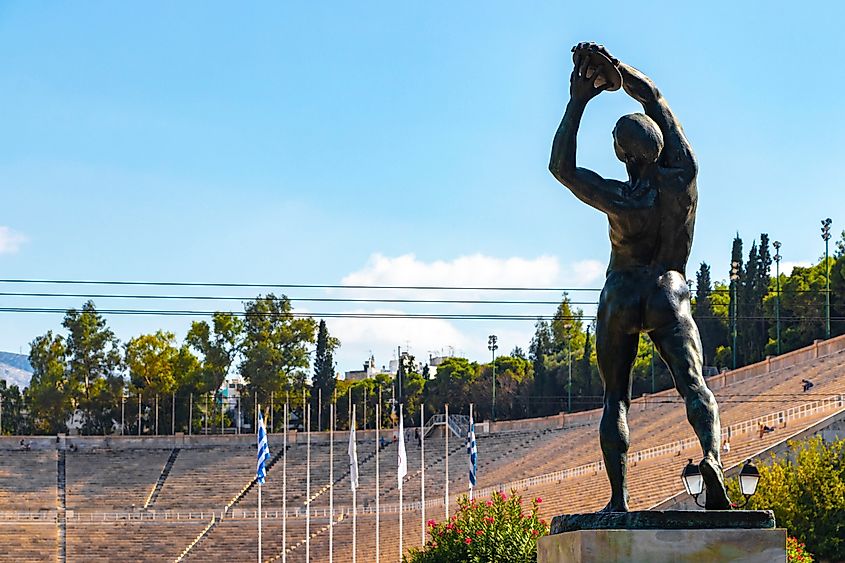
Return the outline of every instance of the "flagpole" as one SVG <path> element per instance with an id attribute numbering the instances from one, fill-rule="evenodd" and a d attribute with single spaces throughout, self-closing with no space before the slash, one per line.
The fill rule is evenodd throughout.
<path id="1" fill-rule="evenodd" d="M 445 519 L 448 520 L 449 516 L 449 437 L 449 426 L 448 422 L 449 416 L 449 407 L 447 402 L 445 405 L 445 427 L 444 425 L 445 433 L 445 500 L 444 504 L 445 508 Z"/>
<path id="2" fill-rule="evenodd" d="M 425 428 L 424 421 L 425 406 L 423 402 L 420 407 L 420 447 L 421 451 L 420 455 L 421 465 L 421 545 L 425 545 L 426 524 L 425 509 L 425 459 L 424 438 L 425 434 L 424 429 Z"/>
<path id="3" fill-rule="evenodd" d="M 352 516 L 353 520 L 353 546 L 352 559 L 353 563 L 356 563 L 357 559 L 357 483 L 353 483 L 352 489 L 353 505 L 353 512 Z M 350 428 L 354 440 L 355 424 L 355 405 L 351 405 L 351 411 Z M 350 403 L 351 401 L 351 387 L 350 389 Z M 357 459 L 355 461 L 357 465 Z"/>
<path id="4" fill-rule="evenodd" d="M 262 563 L 263 559 L 262 554 L 262 487 L 266 478 L 266 462 L 270 459 L 270 455 L 268 438 L 264 421 L 260 411 L 260 407 L 256 402 L 256 415 L 257 456 L 256 475 L 254 482 L 258 484 L 258 512 L 257 516 L 258 526 L 258 563 Z"/>
<path id="5" fill-rule="evenodd" d="M 310 562 L 310 506 L 311 494 L 310 481 L 311 474 L 310 469 L 311 425 L 311 413 L 310 406 L 307 406 L 306 416 L 305 415 L 307 440 L 306 483 L 306 538 L 305 545 L 306 549 L 305 554 L 306 563 Z M 305 400 L 305 391 L 303 388 L 303 396 Z M 306 408 L 306 404 L 304 399 L 304 409 Z"/>
<path id="6" fill-rule="evenodd" d="M 258 487 L 258 563 L 262 563 L 262 485 L 259 480 Z M 258 411 L 258 406 L 256 402 L 256 421 L 257 423 Z M 256 423 L 256 436 L 260 433 L 258 426 Z"/>
<path id="7" fill-rule="evenodd" d="M 469 408 L 469 423 L 470 427 L 468 430 L 468 444 L 467 442 L 468 449 L 468 453 L 470 456 L 470 463 L 472 467 L 471 454 L 471 444 L 469 443 L 470 437 L 470 433 L 472 429 L 473 419 L 473 405 L 474 404 L 470 403 Z M 471 501 L 473 498 L 473 484 L 470 478 L 469 485 L 469 500 Z"/>
<path id="8" fill-rule="evenodd" d="M 330 405 L 330 448 L 329 457 L 330 464 L 329 487 L 330 512 L 329 533 L 329 563 L 333 563 L 333 528 L 334 524 L 333 513 L 333 488 L 334 484 L 333 459 L 333 453 L 334 415 L 334 404 L 333 401 Z"/>
<path id="9" fill-rule="evenodd" d="M 402 469 L 404 449 L 404 436 L 403 413 L 403 406 L 400 402 L 399 409 L 399 448 L 401 448 L 398 463 L 397 473 L 399 494 L 399 561 L 402 561 L 403 547 L 403 478 Z M 406 460 L 404 465 L 408 466 Z"/>
<path id="10" fill-rule="evenodd" d="M 286 467 L 288 439 L 288 402 L 286 401 L 284 405 L 283 420 L 284 427 L 283 432 L 283 492 L 282 496 L 283 512 L 282 541 L 282 562 L 286 563 L 286 525 L 287 515 L 286 488 L 287 474 Z"/>
<path id="11" fill-rule="evenodd" d="M 379 466 L 380 444 L 380 430 L 381 408 L 382 393 L 381 386 L 379 386 L 379 400 L 376 409 L 376 446 L 375 469 L 375 478 L 376 488 L 375 493 L 376 515 L 375 545 L 376 563 L 380 563 L 380 485 Z"/>

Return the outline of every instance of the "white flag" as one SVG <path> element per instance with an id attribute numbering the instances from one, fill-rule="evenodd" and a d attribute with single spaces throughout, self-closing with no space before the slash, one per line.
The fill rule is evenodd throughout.
<path id="1" fill-rule="evenodd" d="M 352 490 L 357 489 L 359 484 L 358 470 L 357 447 L 355 432 L 355 421 L 352 419 L 349 435 L 349 441 L 348 450 L 350 469 L 350 481 Z"/>
<path id="2" fill-rule="evenodd" d="M 405 445 L 404 433 L 403 416 L 402 410 L 400 407 L 399 424 L 398 460 L 398 488 L 402 490 L 403 479 L 407 474 L 407 459 Z"/>

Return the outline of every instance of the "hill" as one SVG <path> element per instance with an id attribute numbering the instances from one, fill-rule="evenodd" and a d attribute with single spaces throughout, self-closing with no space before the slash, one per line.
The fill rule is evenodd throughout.
<path id="1" fill-rule="evenodd" d="M 0 380 L 6 380 L 8 386 L 15 385 L 21 388 L 28 386 L 32 373 L 32 368 L 26 355 L 18 354 L 7 352 L 0 352 Z"/>

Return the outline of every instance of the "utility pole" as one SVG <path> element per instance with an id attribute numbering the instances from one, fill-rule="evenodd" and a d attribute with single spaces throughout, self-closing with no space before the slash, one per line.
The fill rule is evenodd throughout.
<path id="1" fill-rule="evenodd" d="M 831 330 L 830 329 L 830 277 L 829 254 L 830 227 L 832 223 L 832 219 L 828 218 L 821 222 L 822 224 L 822 238 L 825 242 L 825 271 L 826 279 L 825 302 L 825 339 L 829 339 Z"/>
<path id="2" fill-rule="evenodd" d="M 488 338 L 488 348 L 492 353 L 492 395 L 491 418 L 494 422 L 496 419 L 495 411 L 496 393 L 496 372 L 495 359 L 496 351 L 498 348 L 496 335 L 490 335 Z"/>
<path id="3" fill-rule="evenodd" d="M 776 315 L 776 349 L 777 355 L 781 355 L 781 337 L 780 314 L 780 290 L 779 265 L 782 258 L 780 251 L 782 245 L 778 240 L 773 243 L 776 252 L 774 257 L 773 257 L 776 264 L 776 297 L 775 301 Z"/>
<path id="4" fill-rule="evenodd" d="M 655 375 L 654 356 L 655 350 L 653 341 L 651 341 L 651 355 L 650 359 L 651 379 L 651 391 L 653 395 L 655 392 Z"/>
<path id="5" fill-rule="evenodd" d="M 733 261 L 731 265 L 731 274 L 730 274 L 732 293 L 732 361 L 732 369 L 736 369 L 737 365 L 737 352 L 736 348 L 737 342 L 737 287 L 739 279 L 739 262 Z"/>

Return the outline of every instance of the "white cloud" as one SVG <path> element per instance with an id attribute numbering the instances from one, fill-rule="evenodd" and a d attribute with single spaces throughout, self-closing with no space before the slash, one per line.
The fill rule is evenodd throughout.
<path id="1" fill-rule="evenodd" d="M 562 269 L 557 256 L 542 256 L 531 259 L 518 257 L 500 258 L 477 254 L 459 257 L 449 261 L 441 260 L 426 262 L 420 260 L 413 254 L 407 254 L 392 258 L 376 253 L 371 256 L 363 268 L 344 277 L 342 281 L 344 285 L 446 286 L 457 287 L 548 287 L 563 283 L 580 285 L 589 284 L 599 280 L 606 267 L 596 260 L 577 261 Z"/>
<path id="2" fill-rule="evenodd" d="M 409 345 L 412 353 L 420 359 L 425 359 L 430 351 L 438 351 L 451 346 L 458 350 L 465 349 L 467 342 L 466 336 L 449 321 L 441 319 L 383 318 L 335 318 L 327 321 L 332 335 L 340 339 L 345 365 L 339 367 L 343 370 L 358 369 L 372 350 L 379 366 L 387 364 L 390 358 L 395 357 L 396 346 L 402 346 L 403 350 Z M 403 314 L 400 310 L 386 309 L 367 310 L 359 309 L 348 312 L 364 314 L 380 313 Z"/>
<path id="3" fill-rule="evenodd" d="M 345 312 L 353 313 L 470 314 L 510 314 L 529 315 L 531 320 L 474 319 L 470 320 L 401 318 L 397 319 L 369 318 L 327 318 L 330 332 L 342 341 L 337 356 L 338 370 L 360 369 L 360 364 L 373 352 L 378 366 L 385 365 L 395 355 L 397 346 L 410 346 L 410 351 L 419 359 L 425 359 L 430 352 L 437 354 L 453 349 L 455 353 L 477 361 L 489 361 L 487 334 L 499 335 L 499 354 L 508 354 L 515 345 L 526 349 L 530 340 L 536 315 L 551 315 L 555 305 L 538 305 L 409 303 L 366 306 Z M 585 260 L 564 264 L 555 256 L 501 258 L 476 254 L 445 260 L 424 261 L 411 254 L 392 257 L 376 253 L 359 269 L 342 278 L 342 285 L 354 286 L 523 287 L 601 287 L 606 265 L 596 260 Z M 539 300 L 556 302 L 561 295 L 548 292 L 511 292 L 406 290 L 398 291 L 356 289 L 330 291 L 334 297 L 351 297 L 369 299 L 393 299 Z M 573 294 L 574 300 L 597 298 L 597 294 L 579 294 Z"/>
<path id="4" fill-rule="evenodd" d="M 780 265 L 780 274 L 791 275 L 792 270 L 796 267 L 800 267 L 805 268 L 811 266 L 813 262 L 807 261 L 782 261 Z M 774 272 L 774 268 L 772 268 L 772 275 Z"/>
<path id="5" fill-rule="evenodd" d="M 0 226 L 0 254 L 13 254 L 17 252 L 22 244 L 27 240 L 23 234 L 19 233 L 8 227 L 4 226 Z"/>

